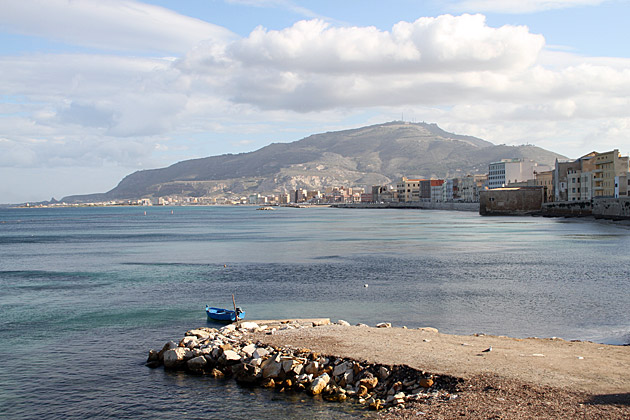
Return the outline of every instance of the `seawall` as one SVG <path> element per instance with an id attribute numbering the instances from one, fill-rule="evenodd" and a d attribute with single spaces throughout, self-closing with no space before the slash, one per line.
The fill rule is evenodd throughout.
<path id="1" fill-rule="evenodd" d="M 479 203 L 444 202 L 419 202 L 401 203 L 393 202 L 391 203 L 355 203 L 333 204 L 332 207 L 343 208 L 366 209 L 413 209 L 436 210 L 461 211 L 479 212 Z"/>
<path id="2" fill-rule="evenodd" d="M 630 220 L 630 198 L 625 197 L 623 198 L 601 198 L 585 201 L 558 202 L 544 203 L 541 212 L 541 216 L 552 217 L 586 217 L 591 216 L 598 219 L 621 220 Z"/>

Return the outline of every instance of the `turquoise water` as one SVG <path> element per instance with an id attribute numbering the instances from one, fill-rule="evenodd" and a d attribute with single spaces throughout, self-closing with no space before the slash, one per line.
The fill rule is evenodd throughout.
<path id="1" fill-rule="evenodd" d="M 353 418 L 360 415 L 348 405 L 329 404 L 306 397 L 240 388 L 231 382 L 148 369 L 143 364 L 148 350 L 183 335 L 186 330 L 205 325 L 204 305 L 230 306 L 232 292 L 251 318 L 298 317 L 326 317 L 370 324 L 386 321 L 410 327 L 433 326 L 444 332 L 470 334 L 478 332 L 516 336 L 562 337 L 618 344 L 630 342 L 630 229 L 626 226 L 598 221 L 511 217 L 483 218 L 473 213 L 409 210 L 357 210 L 322 208 L 256 211 L 254 207 L 206 207 L 144 208 L 124 208 L 0 209 L 0 375 L 0 412 L 9 418 L 149 418 L 172 416 L 198 418 Z"/>

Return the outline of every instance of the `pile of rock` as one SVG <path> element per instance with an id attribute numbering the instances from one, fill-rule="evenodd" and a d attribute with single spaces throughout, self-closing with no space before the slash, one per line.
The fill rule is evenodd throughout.
<path id="1" fill-rule="evenodd" d="M 233 324 L 220 329 L 202 328 L 188 331 L 179 343 L 169 342 L 159 351 L 150 350 L 147 365 L 154 368 L 163 365 L 165 369 L 184 370 L 194 374 L 202 374 L 217 377 L 232 377 L 241 384 L 274 388 L 282 392 L 293 391 L 302 391 L 321 396 L 329 401 L 344 401 L 350 399 L 366 405 L 375 410 L 387 407 L 400 406 L 409 400 L 430 399 L 449 399 L 455 397 L 448 391 L 454 388 L 453 378 L 430 375 L 406 366 L 388 366 L 363 362 L 317 353 L 308 349 L 282 348 L 268 346 L 248 340 L 248 332 L 259 332 L 268 328 L 250 322 L 241 324 L 238 328 Z"/>

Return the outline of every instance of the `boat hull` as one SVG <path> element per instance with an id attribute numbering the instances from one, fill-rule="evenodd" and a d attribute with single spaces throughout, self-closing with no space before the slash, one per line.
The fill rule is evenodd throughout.
<path id="1" fill-rule="evenodd" d="M 223 309 L 223 308 L 210 307 L 206 307 L 206 311 L 208 319 L 209 320 L 223 322 L 232 322 L 236 321 L 236 312 L 232 310 Z M 238 316 L 239 320 L 243 319 L 245 316 L 245 312 L 241 311 Z"/>

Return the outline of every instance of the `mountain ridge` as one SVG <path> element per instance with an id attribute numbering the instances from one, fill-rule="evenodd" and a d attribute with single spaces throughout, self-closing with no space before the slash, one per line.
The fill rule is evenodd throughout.
<path id="1" fill-rule="evenodd" d="M 137 171 L 124 177 L 116 187 L 105 193 L 63 197 L 64 202 L 80 202 L 176 195 L 197 197 L 235 194 L 283 192 L 299 188 L 322 189 L 328 186 L 363 186 L 389 184 L 404 176 L 430 178 L 463 176 L 469 173 L 486 173 L 489 163 L 505 158 L 518 158 L 531 159 L 541 164 L 553 165 L 554 160 L 566 157 L 535 146 L 515 146 L 497 145 L 475 137 L 446 132 L 434 123 L 414 123 L 394 121 L 358 128 L 314 134 L 291 143 L 272 143 L 252 152 L 220 155 L 181 161 L 167 167 Z"/>

